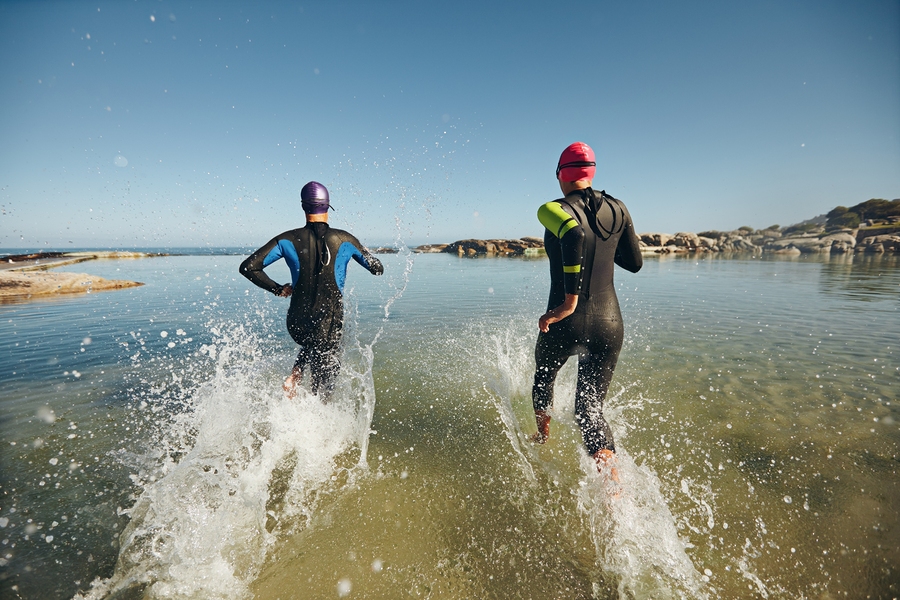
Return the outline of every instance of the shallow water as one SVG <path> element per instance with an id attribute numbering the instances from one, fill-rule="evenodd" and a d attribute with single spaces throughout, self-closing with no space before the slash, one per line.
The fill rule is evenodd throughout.
<path id="1" fill-rule="evenodd" d="M 295 401 L 285 400 L 279 388 L 295 349 L 283 328 L 285 302 L 254 288 L 237 274 L 238 256 L 186 256 L 80 264 L 63 269 L 144 281 L 146 287 L 0 307 L 2 498 L 0 517 L 1 596 L 40 598 L 332 598 L 336 597 L 879 598 L 900 595 L 898 524 L 900 269 L 896 257 L 649 258 L 640 274 L 616 273 L 627 337 L 606 409 L 619 446 L 620 485 L 601 480 L 585 458 L 572 417 L 575 364 L 566 365 L 557 386 L 552 440 L 540 448 L 525 442 L 534 427 L 529 403 L 536 321 L 546 302 L 547 266 L 543 259 L 460 259 L 448 255 L 382 256 L 388 270 L 382 279 L 351 267 L 344 368 L 333 403 L 326 405 L 303 391 Z"/>

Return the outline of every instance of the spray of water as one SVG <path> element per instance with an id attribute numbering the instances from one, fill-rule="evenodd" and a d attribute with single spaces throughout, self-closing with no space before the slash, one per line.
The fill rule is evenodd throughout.
<path id="1" fill-rule="evenodd" d="M 494 405 L 504 426 L 504 431 L 517 458 L 518 465 L 526 480 L 532 483 L 536 482 L 534 471 L 522 448 L 521 441 L 525 436 L 518 424 L 512 405 L 511 399 L 522 395 L 522 382 L 527 381 L 521 367 L 529 363 L 524 353 L 526 341 L 514 335 L 512 326 L 498 334 L 492 335 L 490 339 L 492 348 L 496 358 L 496 372 L 485 384 L 485 389 Z"/>
<path id="2" fill-rule="evenodd" d="M 133 476 L 143 489 L 127 512 L 131 520 L 120 538 L 120 553 L 113 577 L 95 582 L 85 598 L 108 598 L 141 590 L 148 598 L 248 598 L 250 585 L 279 535 L 297 531 L 308 523 L 320 501 L 340 485 L 354 484 L 355 470 L 342 467 L 343 458 L 367 433 L 369 420 L 359 418 L 359 407 L 375 405 L 370 371 L 360 384 L 360 371 L 371 369 L 371 357 L 344 356 L 348 374 L 340 377 L 337 393 L 327 405 L 301 388 L 294 399 L 284 397 L 280 378 L 263 349 L 269 345 L 240 326 L 214 328 L 219 334 L 215 342 L 203 348 L 212 361 L 211 374 L 207 381 L 183 393 L 183 407 L 160 426 L 161 435 L 144 462 L 150 466 Z"/>
<path id="3" fill-rule="evenodd" d="M 636 465 L 624 447 L 619 443 L 617 460 L 620 482 L 614 482 L 598 473 L 594 461 L 582 451 L 580 460 L 581 474 L 577 479 L 577 505 L 582 522 L 594 545 L 596 565 L 602 576 L 595 584 L 595 596 L 611 593 L 621 598 L 707 598 L 709 593 L 703 576 L 698 573 L 685 551 L 685 545 L 677 533 L 676 522 L 663 497 L 660 483 L 650 468 Z M 485 387 L 499 415 L 524 477 L 533 485 L 542 480 L 560 481 L 559 471 L 568 468 L 530 447 L 514 413 L 512 400 L 530 396 L 528 386 L 534 365 L 531 355 L 533 336 L 526 333 L 528 324 L 512 323 L 506 330 L 490 336 L 491 357 L 489 363 L 494 366 Z M 555 419 L 558 427 L 575 427 L 570 417 L 574 387 L 572 369 L 563 369 L 557 384 Z M 627 387 L 607 400 L 608 414 L 615 431 L 624 407 L 639 401 L 630 395 Z M 541 471 L 544 477 L 536 477 L 535 471 Z M 607 589 L 611 582 L 615 590 Z"/>
<path id="4" fill-rule="evenodd" d="M 678 536 L 674 519 L 660 491 L 660 483 L 650 468 L 636 465 L 621 444 L 617 449 L 617 465 L 619 482 L 612 481 L 597 472 L 595 463 L 586 454 L 582 456 L 581 467 L 585 474 L 579 485 L 578 507 L 595 547 L 598 564 L 616 583 L 617 596 L 621 598 L 673 599 L 678 598 L 703 599 L 709 597 L 702 578 L 685 552 L 685 544 Z"/>

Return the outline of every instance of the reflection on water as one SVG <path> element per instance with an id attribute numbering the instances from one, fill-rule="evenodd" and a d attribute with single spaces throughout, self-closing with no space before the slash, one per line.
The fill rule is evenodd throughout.
<path id="1" fill-rule="evenodd" d="M 894 255 L 850 254 L 846 255 L 838 255 L 829 260 L 822 262 L 822 291 L 826 293 L 844 294 L 849 299 L 866 302 L 881 301 L 892 296 L 896 300 L 900 300 L 900 285 L 894 275 L 900 266 L 900 256 Z"/>
<path id="2" fill-rule="evenodd" d="M 92 597 L 216 598 L 423 597 L 769 598 L 892 597 L 898 593 L 900 494 L 896 457 L 900 453 L 897 270 L 892 257 L 648 259 L 642 272 L 617 278 L 627 337 L 606 409 L 620 449 L 621 489 L 609 489 L 585 459 L 573 417 L 574 361 L 559 376 L 551 442 L 533 448 L 530 388 L 537 317 L 544 307 L 548 285 L 545 261 L 386 256 L 386 278 L 350 277 L 348 349 L 336 403 L 324 407 L 313 397 L 287 403 L 277 391 L 295 350 L 283 330 L 284 302 L 255 294 L 237 274 L 235 257 L 174 257 L 127 263 L 128 272 L 149 283 L 145 287 L 54 302 L 0 307 L 3 497 L 0 513 L 4 597 L 70 598 L 79 590 Z M 112 261 L 101 276 L 116 276 L 123 263 Z M 857 281 L 866 281 L 867 302 L 859 302 Z"/>

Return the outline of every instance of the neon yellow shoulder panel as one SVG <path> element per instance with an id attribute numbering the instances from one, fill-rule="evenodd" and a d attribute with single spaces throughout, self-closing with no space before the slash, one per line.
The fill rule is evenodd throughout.
<path id="1" fill-rule="evenodd" d="M 577 220 L 564 210 L 560 204 L 554 200 L 541 206 L 538 211 L 537 215 L 540 223 L 558 238 L 562 238 L 569 230 L 578 225 Z"/>

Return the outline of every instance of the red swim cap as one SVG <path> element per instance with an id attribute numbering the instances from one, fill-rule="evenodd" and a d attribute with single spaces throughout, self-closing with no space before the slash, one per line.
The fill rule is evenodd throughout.
<path id="1" fill-rule="evenodd" d="M 591 180 L 595 177 L 596 165 L 594 151 L 586 144 L 582 142 L 575 142 L 567 147 L 561 154 L 556 171 L 557 179 L 561 181 L 570 182 L 586 179 Z"/>

